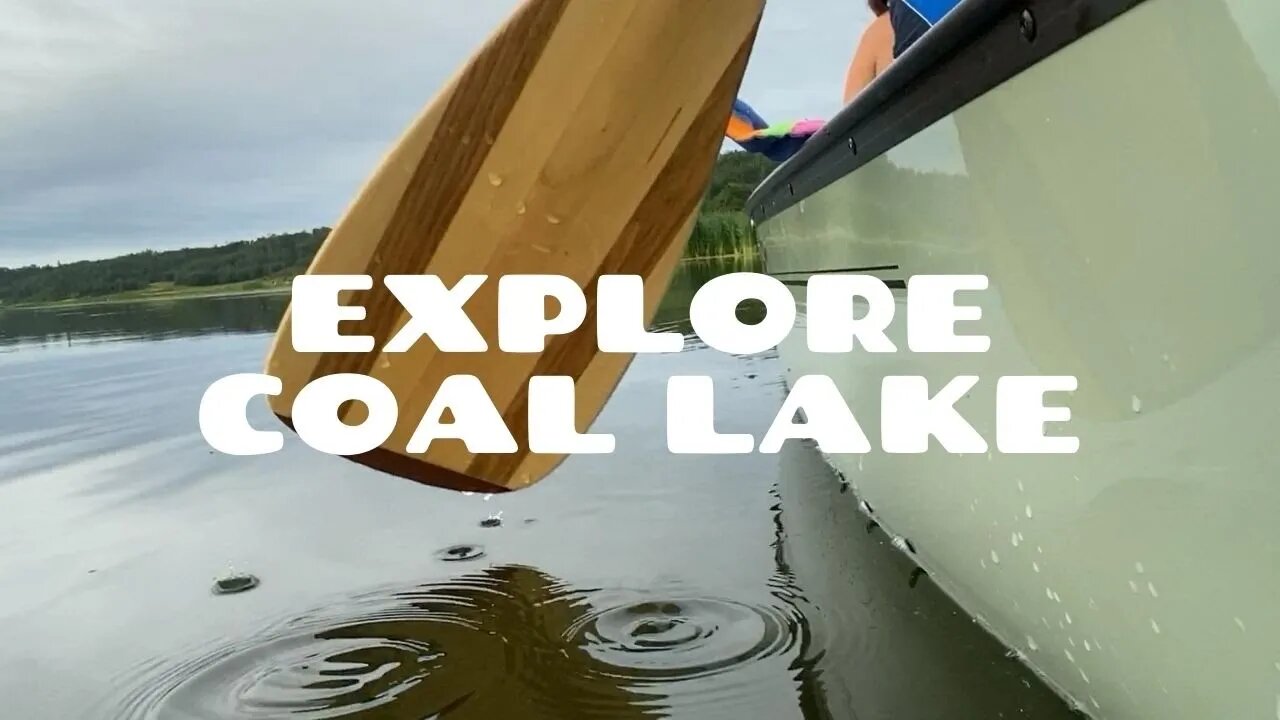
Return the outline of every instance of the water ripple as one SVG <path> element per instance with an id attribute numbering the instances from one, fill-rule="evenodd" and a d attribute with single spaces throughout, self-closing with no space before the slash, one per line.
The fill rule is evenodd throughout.
<path id="1" fill-rule="evenodd" d="M 712 708 L 721 699 L 765 692 L 779 668 L 767 661 L 777 657 L 788 668 L 808 643 L 807 626 L 801 613 L 788 603 L 754 604 L 693 593 L 662 594 L 644 590 L 574 590 L 530 567 L 491 567 L 478 574 L 406 591 L 371 593 L 326 611 L 308 613 L 245 638 L 199 649 L 184 658 L 162 658 L 129 672 L 112 716 L 132 720 L 290 717 L 299 720 L 370 717 L 417 717 L 628 718 L 659 713 L 675 697 L 685 706 Z"/>
<path id="2" fill-rule="evenodd" d="M 602 663 L 608 676 L 634 686 L 660 685 L 705 679 L 731 672 L 763 659 L 785 654 L 795 649 L 805 623 L 800 616 L 780 607 L 750 605 L 725 599 L 686 597 L 639 600 L 589 613 L 569 629 L 568 641 L 583 648 Z"/>

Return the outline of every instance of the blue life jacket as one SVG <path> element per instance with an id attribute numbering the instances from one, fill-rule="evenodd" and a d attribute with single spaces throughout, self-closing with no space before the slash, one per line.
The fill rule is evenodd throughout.
<path id="1" fill-rule="evenodd" d="M 897 58 L 960 3 L 962 0 L 889 0 L 889 12 L 895 38 L 893 55 Z"/>

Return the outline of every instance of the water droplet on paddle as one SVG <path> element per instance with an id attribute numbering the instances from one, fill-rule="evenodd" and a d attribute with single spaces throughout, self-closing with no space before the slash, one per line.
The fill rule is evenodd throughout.
<path id="1" fill-rule="evenodd" d="M 545 217 L 549 223 L 553 225 L 557 225 L 561 224 L 562 220 L 557 216 L 549 214 Z"/>
<path id="2" fill-rule="evenodd" d="M 1132 409 L 1134 413 L 1141 413 L 1143 405 L 1142 404 L 1142 400 L 1136 395 L 1132 397 Z"/>
<path id="3" fill-rule="evenodd" d="M 489 183 L 494 187 L 500 187 L 503 183 L 503 178 L 497 174 L 491 173 L 488 175 Z"/>
<path id="4" fill-rule="evenodd" d="M 516 207 L 516 212 L 518 216 L 522 216 L 526 214 L 527 210 L 526 206 L 523 202 L 519 202 Z"/>

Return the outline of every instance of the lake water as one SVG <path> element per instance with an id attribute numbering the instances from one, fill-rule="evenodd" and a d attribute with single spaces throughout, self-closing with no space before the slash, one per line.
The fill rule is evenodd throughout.
<path id="1" fill-rule="evenodd" d="M 614 456 L 571 458 L 541 485 L 502 498 L 450 493 L 414 484 L 312 451 L 288 433 L 283 453 L 251 458 L 224 457 L 207 449 L 197 426 L 197 406 L 208 384 L 230 373 L 259 371 L 286 297 L 263 296 L 0 313 L 0 695 L 4 718 L 78 718 L 515 718 L 956 719 L 1073 717 L 1065 706 L 933 586 L 866 519 L 811 447 L 793 443 L 777 456 L 672 457 L 665 444 L 665 384 L 674 373 L 715 377 L 719 431 L 763 434 L 785 394 L 775 356 L 735 357 L 711 351 L 691 337 L 683 354 L 638 357 L 593 429 L 619 438 Z M 697 285 L 725 267 L 690 266 L 676 280 L 656 324 L 688 333 L 686 307 Z M 821 509 L 855 531 L 796 545 L 805 534 L 785 498 L 828 497 Z M 817 546 L 849 555 L 850 577 L 807 579 L 792 571 L 797 552 Z M 231 571 L 252 573 L 261 584 L 242 594 L 213 593 L 215 579 Z M 259 428 L 280 428 L 258 402 L 250 419 Z"/>

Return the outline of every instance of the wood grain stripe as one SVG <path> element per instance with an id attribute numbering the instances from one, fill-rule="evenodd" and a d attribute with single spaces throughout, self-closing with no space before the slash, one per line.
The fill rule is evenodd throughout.
<path id="1" fill-rule="evenodd" d="M 636 356 L 629 354 L 599 353 L 594 356 L 584 372 L 579 376 L 576 388 L 576 403 L 575 428 L 590 428 L 622 380 Z M 656 267 L 651 280 L 645 286 L 645 316 L 650 322 L 670 290 L 670 282 L 684 254 L 685 244 L 681 242 L 670 242 L 666 253 Z M 523 463 L 517 467 L 513 476 L 500 479 L 514 489 L 520 489 L 543 479 L 567 459 L 565 455 L 531 454 L 526 455 Z M 696 209 L 689 217 L 676 237 L 685 238 L 691 233 L 697 217 Z"/>
<path id="2" fill-rule="evenodd" d="M 758 20 L 699 111 L 698 116 L 586 287 L 588 302 L 586 318 L 578 331 L 551 339 L 526 381 L 531 377 L 550 374 L 580 378 L 598 354 L 596 331 L 596 290 L 600 276 L 612 274 L 636 274 L 647 277 L 671 248 L 671 243 L 687 240 L 680 232 L 698 205 L 718 153 L 719 143 L 750 54 L 759 24 Z M 528 416 L 527 393 L 521 393 L 504 413 L 504 419 L 518 443 L 520 451 L 505 455 L 477 455 L 468 468 L 467 475 L 480 479 L 510 479 L 528 455 Z"/>
<path id="3" fill-rule="evenodd" d="M 539 169 L 533 182 L 513 181 L 529 171 L 513 172 L 509 146 L 517 141 L 514 133 L 504 131 L 505 153 L 497 146 L 481 173 L 506 178 L 496 191 L 482 183 L 464 204 L 428 270 L 443 275 L 490 260 L 485 273 L 492 277 L 520 273 L 554 273 L 585 288 L 691 127 L 737 51 L 754 17 L 736 18 L 731 32 L 723 28 L 725 14 L 738 11 L 740 0 L 611 0 L 607 3 L 585 0 L 570 6 L 531 80 L 539 88 L 514 109 L 509 127 L 526 127 L 518 120 L 535 107 L 541 117 L 520 136 L 548 154 L 526 167 Z M 525 381 L 539 357 L 491 352 L 483 355 L 443 354 L 431 359 L 429 369 L 415 371 L 406 358 L 391 358 L 390 376 L 399 362 L 401 377 L 417 376 L 412 391 L 395 388 L 405 407 L 426 406 L 445 377 L 458 374 L 479 375 L 495 406 L 504 412 L 526 387 Z M 495 342 L 498 336 L 498 292 L 493 282 L 475 295 L 467 309 L 482 335 Z M 527 188 L 522 197 L 529 211 L 519 232 L 502 232 L 498 229 L 511 215 L 486 210 L 486 199 L 515 187 Z M 465 472 L 476 457 L 462 442 L 451 440 L 434 442 L 425 457 L 430 463 Z M 577 57 L 579 67 L 548 83 L 547 70 L 562 56 Z M 543 101 L 585 78 L 590 78 L 575 103 Z M 593 27 L 570 32 L 569 19 L 590 7 Z M 385 446 L 401 449 L 414 428 L 403 425 Z M 559 128 L 558 137 L 548 145 L 538 141 L 543 130 Z M 497 237 L 500 249 L 491 255 L 484 251 Z M 560 219 L 553 225 L 545 220 L 548 213 Z M 473 254 L 461 255 L 469 247 L 477 247 Z"/>
<path id="4" fill-rule="evenodd" d="M 490 142 L 499 135 L 570 0 L 544 0 L 526 5 L 474 61 L 461 78 L 443 114 L 436 134 L 419 162 L 408 189 L 391 220 L 365 273 L 374 278 L 374 286 L 359 303 L 366 308 L 365 320 L 346 323 L 342 334 L 370 335 L 380 348 L 389 338 L 402 314 L 397 300 L 381 281 L 386 275 L 420 272 L 436 252 L 487 156 Z M 328 353 L 315 365 L 310 379 L 338 373 L 368 374 L 379 353 Z M 393 260 L 396 267 L 387 267 L 382 258 Z"/>
<path id="5" fill-rule="evenodd" d="M 496 494 L 509 492 L 513 489 L 502 485 L 495 485 L 480 479 L 471 477 L 455 471 L 423 462 L 419 458 L 403 455 L 381 447 L 364 454 L 344 457 L 346 460 L 355 462 L 374 470 L 387 473 L 429 486 L 461 492 Z M 292 431 L 296 430 L 291 417 L 281 413 L 275 413 L 277 418 Z"/>

